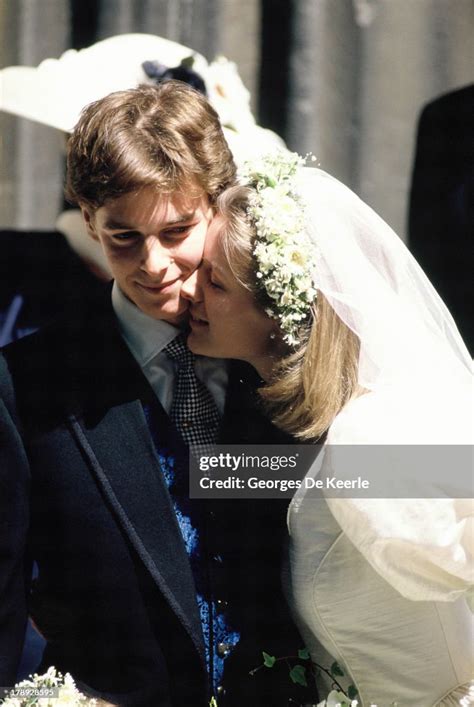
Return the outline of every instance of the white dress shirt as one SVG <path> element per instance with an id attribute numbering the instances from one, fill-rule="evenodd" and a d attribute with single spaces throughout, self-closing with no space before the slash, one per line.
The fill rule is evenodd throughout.
<path id="1" fill-rule="evenodd" d="M 170 412 L 173 396 L 176 369 L 176 365 L 162 350 L 181 332 L 178 328 L 162 320 L 155 319 L 144 313 L 123 294 L 115 281 L 112 290 L 112 305 L 119 324 L 120 331 L 127 345 L 143 372 L 166 412 Z M 224 409 L 226 388 L 228 379 L 227 366 L 225 360 L 197 356 L 195 366 L 196 375 L 206 386 L 215 400 L 218 410 L 222 414 Z"/>

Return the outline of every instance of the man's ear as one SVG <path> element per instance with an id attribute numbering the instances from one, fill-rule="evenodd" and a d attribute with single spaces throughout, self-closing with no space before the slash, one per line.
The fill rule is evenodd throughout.
<path id="1" fill-rule="evenodd" d="M 82 205 L 80 205 L 81 212 L 82 214 L 88 235 L 95 240 L 98 241 L 100 240 L 97 233 L 95 225 L 95 212 L 89 207 Z"/>

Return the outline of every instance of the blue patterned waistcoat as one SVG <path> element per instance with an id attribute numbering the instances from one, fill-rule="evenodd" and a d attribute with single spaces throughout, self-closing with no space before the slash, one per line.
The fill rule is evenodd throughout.
<path id="1" fill-rule="evenodd" d="M 205 501 L 189 498 L 187 470 L 179 468 L 173 455 L 160 440 L 154 412 L 151 406 L 143 405 L 145 416 L 154 444 L 155 452 L 167 486 L 189 559 L 194 579 L 196 594 L 201 620 L 206 656 L 206 662 L 213 694 L 218 693 L 222 680 L 225 660 L 239 641 L 241 635 L 236 627 L 231 625 L 226 612 L 214 595 L 209 569 L 210 561 L 222 563 L 220 556 L 211 557 L 208 542 L 207 518 Z"/>

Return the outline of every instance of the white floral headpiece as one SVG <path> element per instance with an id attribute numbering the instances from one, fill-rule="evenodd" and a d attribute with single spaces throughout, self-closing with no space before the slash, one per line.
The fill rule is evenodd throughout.
<path id="1" fill-rule="evenodd" d="M 253 189 L 247 214 L 256 230 L 256 243 L 253 252 L 258 265 L 256 276 L 272 303 L 266 310 L 269 316 L 278 320 L 285 341 L 292 346 L 298 345 L 301 327 L 309 317 L 312 305 L 317 295 L 317 273 L 314 243 L 306 233 L 304 205 L 296 190 L 296 177 L 298 169 L 307 161 L 297 154 L 281 150 L 244 163 L 240 172 L 243 183 Z"/>

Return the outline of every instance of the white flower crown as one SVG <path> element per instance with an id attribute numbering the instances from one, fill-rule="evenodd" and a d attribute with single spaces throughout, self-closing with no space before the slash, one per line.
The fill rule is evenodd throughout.
<path id="1" fill-rule="evenodd" d="M 305 229 L 305 207 L 296 190 L 296 175 L 299 168 L 307 161 L 296 153 L 280 150 L 253 160 L 246 161 L 239 172 L 243 183 L 253 189 L 247 214 L 256 231 L 256 243 L 253 252 L 258 265 L 257 279 L 272 302 L 266 311 L 269 316 L 278 320 L 285 341 L 291 346 L 299 345 L 302 326 L 310 315 L 311 307 L 317 296 L 316 248 Z"/>

